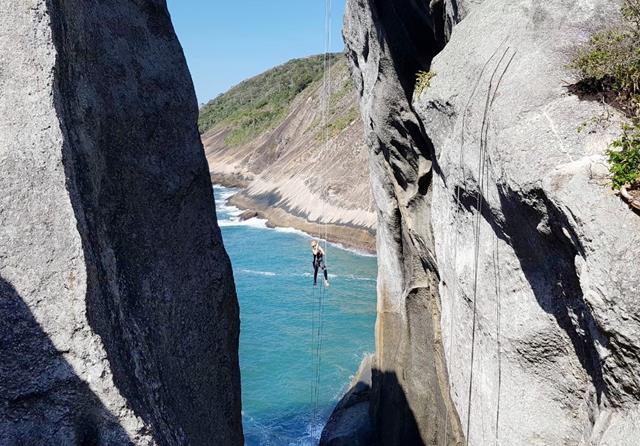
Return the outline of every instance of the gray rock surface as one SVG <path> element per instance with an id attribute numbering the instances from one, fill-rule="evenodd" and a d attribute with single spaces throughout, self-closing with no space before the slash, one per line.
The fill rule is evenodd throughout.
<path id="1" fill-rule="evenodd" d="M 231 268 L 217 227 L 208 170 L 196 126 L 197 106 L 191 81 L 164 2 L 6 0 L 0 6 L 0 270 L 0 444 L 5 445 L 242 445 L 238 356 L 239 319 Z"/>
<path id="2" fill-rule="evenodd" d="M 383 377 L 373 380 L 375 422 L 380 444 L 399 444 L 387 435 L 403 423 L 386 402 L 401 392 L 386 387 L 384 377 L 395 374 L 421 434 L 401 444 L 454 444 L 468 439 L 470 444 L 631 445 L 640 437 L 639 382 L 640 328 L 638 259 L 640 255 L 640 219 L 610 191 L 605 153 L 609 142 L 620 132 L 620 117 L 596 103 L 581 100 L 567 91 L 573 74 L 566 68 L 576 47 L 595 30 L 618 18 L 619 2 L 600 0 L 537 2 L 531 0 L 467 2 L 448 1 L 429 12 L 441 30 L 414 26 L 417 6 L 410 1 L 381 2 L 350 0 L 345 31 L 362 97 L 361 104 L 371 146 L 374 193 L 379 210 L 378 251 L 380 267 L 376 365 Z M 423 404 L 434 400 L 434 394 L 452 398 L 458 430 L 442 436 L 442 425 L 427 422 L 429 411 Z M 431 69 L 437 76 L 418 98 L 408 86 L 418 69 Z M 610 113 L 609 121 L 580 133 L 576 130 L 585 120 Z M 418 52 L 406 41 L 429 40 L 436 35 L 431 54 Z M 408 118 L 421 124 L 424 142 L 405 131 Z M 438 283 L 417 300 L 412 289 L 434 279 Z M 433 162 L 433 176 L 420 177 L 419 166 Z M 434 369 L 444 368 L 445 381 L 432 379 Z M 461 21 L 448 32 L 447 19 Z M 394 22 L 404 33 L 388 31 Z M 406 68 L 412 56 L 422 62 Z M 411 368 L 425 361 L 433 367 Z M 434 416 L 442 418 L 443 410 L 438 408 Z"/>
<path id="3" fill-rule="evenodd" d="M 410 105 L 416 71 L 427 69 L 430 59 L 444 44 L 443 18 L 434 19 L 426 2 L 354 0 L 347 2 L 344 33 L 347 49 L 361 101 L 361 109 L 366 136 L 370 147 L 370 167 L 374 200 L 378 211 L 377 245 L 378 251 L 378 311 L 371 407 L 374 435 L 380 445 L 419 444 L 422 440 L 428 444 L 456 444 L 462 441 L 461 427 L 449 393 L 448 379 L 440 330 L 440 309 L 438 271 L 431 218 L 433 149 Z"/>

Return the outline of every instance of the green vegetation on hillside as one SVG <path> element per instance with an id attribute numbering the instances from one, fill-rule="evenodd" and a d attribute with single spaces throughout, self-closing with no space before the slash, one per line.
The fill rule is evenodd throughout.
<path id="1" fill-rule="evenodd" d="M 332 121 L 328 123 L 327 129 L 329 138 L 333 138 L 339 134 L 355 121 L 355 120 L 359 118 L 359 110 L 355 107 L 350 107 L 344 115 L 338 117 Z"/>
<path id="2" fill-rule="evenodd" d="M 581 80 L 576 87 L 582 94 L 595 94 L 603 100 L 623 111 L 631 120 L 631 124 L 624 127 L 622 136 L 613 142 L 609 155 L 614 188 L 619 188 L 627 184 L 632 184 L 640 180 L 640 0 L 625 0 L 622 9 L 623 21 L 593 35 L 588 43 L 579 50 L 571 65 L 580 75 Z"/>
<path id="3" fill-rule="evenodd" d="M 229 124 L 230 132 L 226 137 L 225 142 L 230 145 L 238 145 L 273 127 L 283 117 L 294 98 L 312 83 L 323 77 L 324 56 L 320 55 L 302 59 L 295 59 L 255 77 L 244 81 L 227 92 L 217 97 L 201 108 L 199 120 L 199 131 L 204 133 L 222 123 Z M 340 54 L 331 54 L 328 59 L 330 64 L 334 64 Z"/>

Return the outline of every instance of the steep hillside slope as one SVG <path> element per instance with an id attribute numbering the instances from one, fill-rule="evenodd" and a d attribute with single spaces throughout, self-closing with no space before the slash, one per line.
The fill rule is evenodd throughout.
<path id="1" fill-rule="evenodd" d="M 0 445 L 120 446 L 125 445 L 242 445 L 238 351 L 239 315 L 231 268 L 216 221 L 210 178 L 196 125 L 197 103 L 184 57 L 173 30 L 165 2 L 74 0 L 27 1 L 7 0 L 0 7 L 0 191 Z"/>
<path id="2" fill-rule="evenodd" d="M 345 29 L 348 54 L 361 98 L 360 103 L 370 146 L 373 193 L 379 213 L 378 230 L 379 283 L 376 357 L 373 366 L 371 418 L 379 445 L 489 445 L 630 445 L 640 436 L 640 322 L 637 296 L 640 288 L 637 260 L 640 256 L 640 218 L 612 193 L 604 151 L 619 130 L 620 115 L 609 109 L 613 120 L 588 132 L 577 131 L 582 123 L 602 113 L 601 104 L 580 100 L 566 88 L 573 75 L 567 67 L 575 50 L 593 31 L 618 18 L 620 3 L 607 0 L 539 2 L 528 0 L 447 0 L 436 2 L 348 0 Z M 431 69 L 432 81 L 420 94 L 413 95 L 417 72 Z"/>
<path id="3" fill-rule="evenodd" d="M 326 229 L 329 240 L 368 250 L 374 250 L 375 216 L 373 211 L 368 174 L 367 152 L 351 78 L 343 54 L 331 58 L 331 96 L 328 102 L 327 127 L 323 126 L 323 102 L 322 59 L 318 57 L 293 61 L 239 85 L 201 110 L 201 127 L 205 117 L 214 114 L 219 117 L 214 126 L 202 136 L 214 182 L 244 186 L 243 190 L 232 199 L 233 203 L 243 208 L 256 210 L 275 225 L 296 227 L 323 237 Z M 329 138 L 327 146 L 322 142 L 325 127 Z M 281 96 L 274 98 L 272 91 L 285 91 Z M 273 85 L 285 84 L 279 89 L 274 89 Z"/>

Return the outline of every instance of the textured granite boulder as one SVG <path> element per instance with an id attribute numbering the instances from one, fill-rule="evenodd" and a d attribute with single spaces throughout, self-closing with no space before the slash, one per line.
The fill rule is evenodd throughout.
<path id="1" fill-rule="evenodd" d="M 238 310 L 230 265 L 217 227 L 210 180 L 196 125 L 197 106 L 190 77 L 164 1 L 6 0 L 0 6 L 0 278 L 0 445 L 179 445 L 242 444 L 238 355 Z"/>
<path id="2" fill-rule="evenodd" d="M 382 444 L 451 444 L 468 440 L 472 445 L 503 444 L 629 445 L 640 437 L 639 388 L 640 324 L 638 259 L 640 255 L 640 220 L 609 188 L 605 149 L 620 130 L 620 115 L 596 103 L 578 99 L 567 88 L 574 80 L 567 66 L 578 45 L 586 41 L 593 31 L 618 18 L 620 3 L 601 0 L 548 2 L 492 0 L 480 2 L 431 2 L 431 8 L 408 0 L 388 2 L 351 0 L 348 7 L 345 32 L 362 98 L 361 106 L 372 152 L 374 195 L 379 208 L 378 249 L 380 269 L 377 345 L 372 407 L 374 430 Z M 430 69 L 435 75 L 429 87 L 414 97 L 415 72 Z M 396 408 L 404 395 L 419 436 L 406 434 L 407 416 Z M 609 119 L 579 132 L 582 123 L 606 115 Z M 422 138 L 407 131 L 407 123 L 416 121 Z M 437 282 L 417 299 L 413 290 Z M 398 380 L 400 389 L 386 385 L 389 375 Z M 454 425 L 428 421 L 430 416 L 447 421 L 455 419 Z M 432 175 L 420 175 L 420 166 L 431 167 Z M 421 52 L 415 41 L 426 42 L 430 49 Z"/>
<path id="3" fill-rule="evenodd" d="M 368 446 L 373 442 L 370 418 L 370 404 L 372 377 L 372 355 L 368 355 L 362 361 L 358 371 L 352 380 L 349 389 L 341 399 L 334 409 L 331 416 L 323 430 L 319 444 L 323 446 Z"/>

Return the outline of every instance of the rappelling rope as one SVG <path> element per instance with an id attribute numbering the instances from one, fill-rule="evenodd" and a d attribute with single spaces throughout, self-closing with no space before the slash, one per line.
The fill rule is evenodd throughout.
<path id="1" fill-rule="evenodd" d="M 479 262 L 480 240 L 481 223 L 485 186 L 485 181 L 488 181 L 486 172 L 487 170 L 487 142 L 489 127 L 488 119 L 490 110 L 500 83 L 514 56 L 511 57 L 494 87 L 494 83 L 499 69 L 508 53 L 510 48 L 508 46 L 497 64 L 491 76 L 487 93 L 484 110 L 481 130 L 480 147 L 480 151 L 478 159 L 478 189 L 476 207 L 476 216 L 474 238 L 474 269 L 473 302 L 472 331 L 469 380 L 467 410 L 466 443 L 468 446 L 470 433 L 474 367 L 475 351 L 475 342 L 477 326 L 477 309 Z"/>
<path id="2" fill-rule="evenodd" d="M 310 351 L 312 360 L 312 372 L 316 372 L 314 368 L 316 361 L 315 359 L 316 355 L 316 320 L 317 316 L 316 305 L 316 291 L 314 286 L 312 289 L 312 319 Z M 310 387 L 310 399 L 313 408 L 313 403 L 315 400 L 315 381 L 312 379 Z M 313 417 L 310 423 L 311 429 L 313 426 Z"/>
<path id="3" fill-rule="evenodd" d="M 325 213 L 325 204 L 328 197 L 327 191 L 325 158 L 328 152 L 329 142 L 328 116 L 329 100 L 331 92 L 331 67 L 329 56 L 332 40 L 331 24 L 332 20 L 332 0 L 325 0 L 325 12 L 324 21 L 325 31 L 323 65 L 323 86 L 321 98 L 323 135 L 323 147 L 319 159 L 323 167 L 321 178 L 321 201 L 322 210 L 318 224 L 324 225 L 324 266 L 328 269 L 328 252 L 327 248 L 328 232 L 327 221 Z M 315 345 L 315 351 L 312 347 L 312 358 L 314 370 L 314 378 L 312 386 L 312 417 L 310 427 L 311 435 L 314 436 L 314 427 L 318 424 L 319 412 L 320 386 L 322 355 L 325 297 L 327 292 L 324 282 L 324 271 L 318 271 L 321 275 L 321 289 L 314 307 L 312 318 L 312 345 Z M 314 303 L 316 293 L 314 289 Z M 318 320 L 316 321 L 316 311 Z"/>
<path id="4" fill-rule="evenodd" d="M 461 189 L 466 191 L 467 187 L 466 174 L 466 170 L 464 164 L 464 151 L 466 124 L 473 98 L 474 98 L 483 76 L 488 66 L 493 59 L 504 42 L 502 42 L 494 51 L 483 66 L 465 106 L 463 113 L 461 127 L 458 166 L 458 171 L 462 178 L 462 188 L 457 187 L 455 197 L 457 209 L 462 209 L 461 196 Z M 454 243 L 453 268 L 453 286 L 450 301 L 449 335 L 448 350 L 449 354 L 453 355 L 452 349 L 453 341 L 455 335 L 454 331 L 455 307 L 457 292 L 458 279 L 457 264 L 460 231 L 456 228 Z M 449 411 L 445 409 L 445 421 L 444 426 L 445 430 L 444 441 L 444 445 L 448 446 L 448 434 L 449 430 L 448 421 L 448 415 Z"/>

